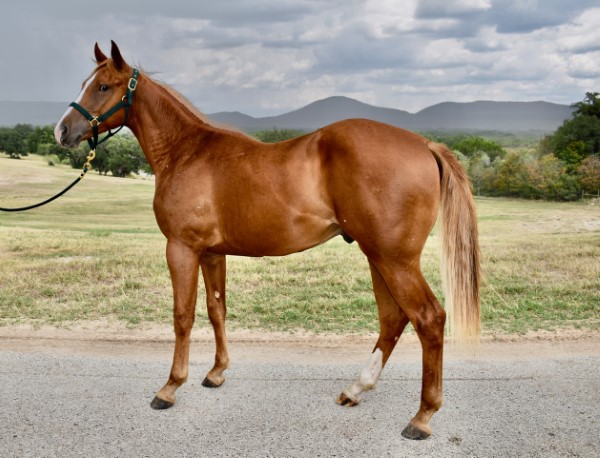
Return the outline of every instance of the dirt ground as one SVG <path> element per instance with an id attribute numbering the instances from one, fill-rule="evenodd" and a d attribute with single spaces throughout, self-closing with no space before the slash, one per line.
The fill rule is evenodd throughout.
<path id="1" fill-rule="evenodd" d="M 0 346 L 2 350 L 25 352 L 46 352 L 103 357 L 136 358 L 151 360 L 169 359 L 172 355 L 174 336 L 171 326 L 147 325 L 130 329 L 121 324 L 101 322 L 87 322 L 63 328 L 44 326 L 37 328 L 30 325 L 0 326 Z M 263 332 L 254 330 L 234 330 L 227 333 L 232 361 L 277 362 L 292 362 L 302 364 L 324 364 L 358 362 L 365 360 L 377 339 L 377 334 L 349 335 Z M 522 336 L 506 335 L 484 335 L 479 346 L 457 346 L 451 343 L 445 345 L 445 360 L 516 360 L 594 355 L 600 355 L 600 331 L 562 330 L 557 332 L 538 332 Z M 191 359 L 198 361 L 210 360 L 214 355 L 214 341 L 211 328 L 197 328 L 192 332 Z M 421 358 L 421 349 L 417 338 L 413 333 L 402 337 L 392 356 L 392 360 L 413 361 Z"/>

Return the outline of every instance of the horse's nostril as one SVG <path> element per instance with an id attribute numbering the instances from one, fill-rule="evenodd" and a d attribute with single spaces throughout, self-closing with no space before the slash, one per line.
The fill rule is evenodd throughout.
<path id="1" fill-rule="evenodd" d="M 68 130 L 69 130 L 67 125 L 62 125 L 61 128 L 61 133 L 60 142 L 63 143 L 66 138 L 68 134 Z"/>

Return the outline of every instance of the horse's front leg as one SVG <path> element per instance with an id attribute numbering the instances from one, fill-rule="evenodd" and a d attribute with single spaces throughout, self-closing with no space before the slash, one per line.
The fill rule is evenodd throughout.
<path id="1" fill-rule="evenodd" d="M 176 340 L 172 367 L 168 381 L 156 395 L 150 406 L 155 409 L 165 409 L 171 407 L 175 402 L 175 391 L 186 381 L 188 376 L 190 335 L 195 316 L 199 268 L 199 256 L 186 245 L 176 240 L 169 240 L 167 244 L 167 258 L 173 287 L 174 303 L 174 326 Z"/>
<path id="2" fill-rule="evenodd" d="M 225 295 L 226 269 L 226 257 L 223 255 L 204 255 L 201 259 L 201 266 L 206 290 L 208 315 L 215 334 L 216 352 L 214 366 L 208 373 L 201 385 L 212 388 L 222 385 L 225 379 L 222 373 L 229 367 L 229 359 L 225 327 L 226 308 Z"/>

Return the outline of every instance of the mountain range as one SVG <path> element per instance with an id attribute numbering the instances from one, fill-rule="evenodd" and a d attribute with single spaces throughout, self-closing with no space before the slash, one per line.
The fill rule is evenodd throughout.
<path id="1" fill-rule="evenodd" d="M 563 121 L 571 116 L 573 107 L 545 102 L 509 102 L 479 101 L 463 103 L 447 102 L 433 105 L 415 113 L 397 109 L 377 107 L 344 96 L 333 96 L 312 103 L 299 109 L 276 116 L 264 117 L 254 117 L 238 112 L 220 112 L 207 115 L 213 120 L 234 126 L 246 131 L 253 131 L 277 128 L 284 128 L 313 130 L 343 119 L 352 118 L 368 118 L 412 130 L 422 131 L 443 130 L 460 130 L 464 131 L 491 130 L 510 132 L 532 131 L 551 132 L 561 125 Z M 14 102 L 0 101 L 0 126 L 10 126 L 19 123 L 38 125 L 54 125 L 64 112 L 68 104 L 56 102 Z"/>

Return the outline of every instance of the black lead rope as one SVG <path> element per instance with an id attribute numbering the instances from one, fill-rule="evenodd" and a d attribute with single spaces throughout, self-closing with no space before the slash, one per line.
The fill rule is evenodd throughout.
<path id="1" fill-rule="evenodd" d="M 84 108 L 75 102 L 69 105 L 74 108 L 86 118 L 92 127 L 93 137 L 87 140 L 91 150 L 86 159 L 87 160 L 79 177 L 59 193 L 42 202 L 24 207 L 12 208 L 8 208 L 0 207 L 0 211 L 7 212 L 19 212 L 29 210 L 43 206 L 62 196 L 83 179 L 88 171 L 92 169 L 91 161 L 95 158 L 95 151 L 97 146 L 116 134 L 124 127 L 128 120 L 130 108 L 133 98 L 133 94 L 137 86 L 137 79 L 139 75 L 139 70 L 134 68 L 132 76 L 128 83 L 126 95 L 122 99 L 122 100 L 102 115 L 97 116 L 93 116 Z M 109 130 L 106 136 L 99 141 L 98 126 L 123 107 L 125 110 L 125 117 L 123 123 L 117 130 L 113 132 Z"/>
<path id="2" fill-rule="evenodd" d="M 82 171 L 79 177 L 73 181 L 70 185 L 55 195 L 49 198 L 42 202 L 35 204 L 23 207 L 13 208 L 8 208 L 0 207 L 0 211 L 7 212 L 18 212 L 25 211 L 40 207 L 45 205 L 51 202 L 60 197 L 72 188 L 84 178 L 86 174 L 92 167 L 91 162 L 95 157 L 95 150 L 91 150 L 87 157 Z"/>
<path id="3" fill-rule="evenodd" d="M 30 210 L 39 207 L 43 206 L 51 202 L 60 197 L 81 181 L 87 172 L 87 168 L 84 168 L 82 172 L 79 177 L 75 180 L 67 187 L 57 194 L 42 202 L 35 204 L 23 207 L 13 208 L 8 208 L 0 207 L 0 211 L 9 212 L 18 212 Z"/>

